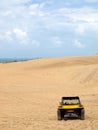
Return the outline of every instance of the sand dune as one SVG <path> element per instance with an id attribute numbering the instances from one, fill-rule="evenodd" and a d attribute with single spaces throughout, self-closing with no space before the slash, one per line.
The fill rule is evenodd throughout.
<path id="1" fill-rule="evenodd" d="M 54 58 L 50 58 L 33 60 L 29 61 L 21 62 L 6 63 L 0 64 L 0 130 L 55 130 L 60 130 L 64 129 L 69 130 L 98 130 L 98 55 L 92 55 L 94 56 L 72 57 Z M 59 100 L 63 96 L 71 96 L 74 95 L 79 95 L 82 101 L 85 106 L 86 112 L 86 119 L 83 121 L 79 120 L 57 121 L 56 112 Z"/>

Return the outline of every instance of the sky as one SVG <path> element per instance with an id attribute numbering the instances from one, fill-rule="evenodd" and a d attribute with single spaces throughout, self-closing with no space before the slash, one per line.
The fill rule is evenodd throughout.
<path id="1" fill-rule="evenodd" d="M 30 58 L 51 57 L 76 56 L 81 55 L 89 55 L 98 53 L 98 0 L 0 0 L 0 58 Z"/>

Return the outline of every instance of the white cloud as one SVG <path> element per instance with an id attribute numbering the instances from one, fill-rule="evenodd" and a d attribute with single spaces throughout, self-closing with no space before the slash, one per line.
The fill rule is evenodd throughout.
<path id="1" fill-rule="evenodd" d="M 30 39 L 30 38 L 26 31 L 25 31 L 21 29 L 15 28 L 13 31 L 13 32 L 15 35 L 20 44 L 25 45 L 33 45 L 33 47 L 39 47 L 40 45 L 40 43 L 36 40 L 34 40 Z"/>
<path id="2" fill-rule="evenodd" d="M 78 48 L 85 48 L 85 45 L 80 42 L 80 41 L 76 39 L 74 42 L 74 46 Z"/>
<path id="3" fill-rule="evenodd" d="M 67 28 L 74 29 L 75 29 L 75 31 L 80 33 L 83 34 L 86 30 L 91 28 L 91 23 L 96 24 L 94 23 L 98 23 L 98 10 L 90 7 L 73 8 L 68 8 L 64 7 L 66 8 L 55 9 L 51 11 L 45 11 L 43 10 L 39 12 L 42 13 L 42 16 L 40 20 L 43 20 L 40 22 L 43 22 L 44 27 L 48 29 L 61 30 L 61 29 L 63 30 Z"/>
<path id="4" fill-rule="evenodd" d="M 27 44 L 29 40 L 26 32 L 20 29 L 16 28 L 15 29 L 4 32 L 0 33 L 0 40 L 12 43 L 13 42 L 16 40 L 20 43 L 23 44 Z"/>
<path id="5" fill-rule="evenodd" d="M 98 32 L 98 10 L 90 7 L 87 7 L 67 8 L 63 6 L 65 8 L 63 8 L 59 6 L 59 8 L 54 8 L 50 9 L 45 7 L 47 7 L 46 4 L 54 6 L 53 5 L 53 3 L 56 3 L 52 0 L 46 0 L 45 3 L 32 3 L 30 6 L 30 0 L 11 0 L 7 1 L 5 0 L 1 0 L 0 3 L 1 6 L 3 4 L 2 8 L 4 8 L 4 9 L 5 10 L 1 10 L 0 16 L 0 20 L 2 24 L 0 24 L 0 39 L 7 40 L 14 43 L 16 42 L 26 45 L 31 43 L 34 46 L 40 46 L 40 44 L 34 37 L 34 36 L 37 37 L 38 36 L 38 32 L 43 31 L 43 37 L 41 33 L 40 36 L 44 38 L 44 34 L 46 34 L 46 31 L 58 31 L 55 33 L 59 33 L 57 35 L 61 35 L 60 33 L 68 33 L 69 29 L 71 33 L 74 32 L 78 34 L 86 34 L 86 31 L 90 31 L 94 30 L 95 31 L 97 30 Z M 53 37 L 51 41 L 53 46 L 58 47 L 62 46 L 63 42 L 63 40 L 58 37 Z M 79 40 L 75 40 L 75 41 L 74 45 L 80 48 L 83 48 L 84 46 Z M 69 5 L 71 3 L 67 2 L 65 4 Z M 31 34 L 34 34 L 33 38 L 32 36 L 31 38 Z M 24 3 L 28 3 L 27 5 Z M 5 8 L 7 6 L 9 8 Z M 98 0 L 93 0 L 95 1 L 97 1 Z"/>
<path id="6" fill-rule="evenodd" d="M 22 29 L 18 28 L 14 28 L 16 29 L 13 29 L 13 33 L 15 37 L 15 38 L 18 42 L 19 43 L 23 45 L 27 45 L 30 44 L 30 39 L 27 33 L 27 32 Z"/>
<path id="7" fill-rule="evenodd" d="M 56 16 L 58 13 L 58 18 L 60 18 L 60 20 L 63 16 L 63 20 L 62 21 L 57 19 L 57 22 L 55 22 L 56 24 L 53 26 L 57 27 L 61 26 L 61 27 L 68 28 L 75 31 L 75 33 L 82 35 L 87 33 L 89 31 L 90 33 L 93 29 L 93 31 L 97 31 L 98 29 L 98 10 L 90 7 L 73 8 L 68 8 L 64 7 L 66 8 L 62 8 L 58 10 Z M 55 25 L 57 24 L 57 26 Z"/>
<path id="8" fill-rule="evenodd" d="M 26 37 L 27 35 L 27 33 L 21 29 L 16 28 L 14 29 L 13 30 L 14 34 L 15 32 L 16 37 L 20 39 Z"/>
<path id="9" fill-rule="evenodd" d="M 59 37 L 54 37 L 52 38 L 52 42 L 54 46 L 54 47 L 58 47 L 62 46 L 63 42 L 61 41 Z"/>
<path id="10" fill-rule="evenodd" d="M 12 42 L 13 38 L 12 40 L 12 32 L 11 31 L 7 31 L 0 34 L 0 40 L 5 41 L 6 40 L 8 42 Z"/>
<path id="11" fill-rule="evenodd" d="M 48 29 L 58 29 L 65 28 L 69 26 L 69 28 L 73 26 L 74 29 L 75 23 L 78 27 L 78 29 L 76 29 L 80 31 L 81 34 L 84 30 L 85 32 L 85 26 L 83 26 L 84 23 L 91 24 L 89 23 L 94 23 L 98 22 L 98 12 L 97 10 L 90 7 L 72 8 L 61 8 L 55 9 L 55 8 L 51 10 L 46 10 L 45 8 L 47 1 L 44 3 L 39 3 L 28 5 L 28 7 L 27 8 L 24 4 L 20 4 L 21 3 L 29 2 L 29 0 L 25 0 L 21 2 L 18 0 L 16 0 L 13 2 L 13 0 L 10 0 L 10 2 L 14 3 L 14 4 L 19 3 L 19 5 L 20 6 L 11 6 L 9 10 L 8 8 L 7 10 L 2 12 L 2 13 L 5 17 L 0 18 L 3 19 L 5 19 L 10 22 L 11 22 L 11 20 L 18 24 L 18 27 L 20 27 L 22 26 L 29 29 L 31 29 L 27 27 L 30 27 L 34 25 L 34 28 L 36 28 L 36 26 L 41 26 L 36 24 L 41 23 L 42 23 L 43 27 L 47 28 Z M 80 26 L 81 23 L 84 29 L 82 29 Z M 6 18 L 4 18 L 9 15 L 11 16 Z M 30 22 L 32 22 L 31 26 L 30 23 Z M 3 3 L 3 0 L 2 1 Z"/>
<path id="12" fill-rule="evenodd" d="M 45 3 L 40 3 L 42 4 L 33 4 L 29 6 L 29 14 L 32 15 L 44 16 L 44 12 L 42 11 L 43 7 L 44 9 Z"/>
<path id="13" fill-rule="evenodd" d="M 85 34 L 86 28 L 87 30 L 87 25 L 85 24 L 78 24 L 75 30 L 76 33 L 82 35 L 80 34 Z"/>
<path id="14" fill-rule="evenodd" d="M 88 23 L 95 22 L 98 20 L 98 11 L 97 10 L 90 7 L 84 7 L 80 8 L 63 8 L 59 9 L 59 14 L 64 17 L 66 17 L 69 21 L 74 22 L 83 22 L 81 23 L 86 22 Z"/>

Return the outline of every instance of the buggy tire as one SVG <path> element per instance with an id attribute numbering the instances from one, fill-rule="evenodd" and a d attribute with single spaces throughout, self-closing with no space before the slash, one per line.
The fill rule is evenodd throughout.
<path id="1" fill-rule="evenodd" d="M 85 120 L 85 110 L 83 109 L 81 109 L 81 113 L 80 118 L 81 120 Z"/>
<path id="2" fill-rule="evenodd" d="M 62 114 L 60 110 L 58 110 L 57 113 L 57 118 L 58 120 L 62 120 Z"/>

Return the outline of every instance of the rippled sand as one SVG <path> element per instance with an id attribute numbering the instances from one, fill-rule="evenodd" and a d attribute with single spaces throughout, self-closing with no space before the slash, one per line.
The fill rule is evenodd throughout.
<path id="1" fill-rule="evenodd" d="M 94 56 L 74 57 L 54 58 L 40 59 L 23 62 L 17 62 L 0 64 L 0 130 L 77 130 L 98 130 L 98 55 L 92 55 Z M 73 95 L 79 96 L 85 106 L 86 112 L 86 119 L 83 121 L 77 119 L 73 120 L 62 121 L 58 121 L 56 113 L 58 104 L 62 96 L 75 96 Z"/>

